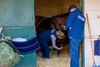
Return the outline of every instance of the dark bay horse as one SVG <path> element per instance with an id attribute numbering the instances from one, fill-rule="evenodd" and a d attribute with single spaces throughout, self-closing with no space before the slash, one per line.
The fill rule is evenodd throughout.
<path id="1" fill-rule="evenodd" d="M 64 13 L 66 14 L 62 14 L 51 17 L 47 18 L 47 17 L 40 16 L 36 16 L 36 21 L 35 25 L 36 23 L 36 28 L 37 32 L 41 32 L 49 29 L 55 28 L 57 30 L 62 30 L 61 25 L 65 25 L 66 23 L 66 21 L 68 17 L 69 13 Z"/>
<path id="2" fill-rule="evenodd" d="M 51 17 L 47 18 L 49 17 L 37 16 L 36 17 L 36 27 L 37 35 L 38 35 L 42 32 L 46 30 L 53 29 L 53 28 L 57 30 L 62 30 L 60 31 L 64 32 L 65 36 L 66 37 L 62 40 L 61 41 L 57 40 L 56 43 L 57 43 L 58 47 L 61 47 L 61 45 L 58 45 L 58 44 L 63 43 L 64 44 L 69 42 L 69 40 L 67 36 L 67 31 L 66 31 L 62 28 L 62 24 L 64 26 L 66 23 L 66 21 L 68 17 L 69 13 L 64 13 L 66 14 L 62 14 Z M 59 52 L 58 50 L 58 54 L 59 56 Z M 50 44 L 51 44 L 51 43 L 50 42 Z"/>
<path id="3" fill-rule="evenodd" d="M 56 29 L 61 30 L 62 30 L 61 25 L 64 25 L 65 26 L 69 13 L 64 13 L 66 14 L 62 14 L 54 16 L 53 20 L 52 21 Z"/>
<path id="4" fill-rule="evenodd" d="M 39 34 L 44 31 L 47 30 L 52 29 L 52 27 L 51 26 L 53 17 L 48 18 L 46 17 L 40 16 L 36 16 L 36 24 L 35 22 L 37 34 Z"/>

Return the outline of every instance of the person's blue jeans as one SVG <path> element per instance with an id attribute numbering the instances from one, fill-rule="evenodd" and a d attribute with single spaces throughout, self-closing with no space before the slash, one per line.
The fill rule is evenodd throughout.
<path id="1" fill-rule="evenodd" d="M 71 59 L 70 63 L 70 67 L 79 67 L 79 49 L 81 40 L 73 38 L 71 38 L 70 41 L 70 55 Z"/>
<path id="2" fill-rule="evenodd" d="M 41 38 L 39 38 L 39 40 L 41 44 L 42 56 L 44 58 L 50 58 L 49 54 L 50 52 L 49 45 L 48 47 L 48 42 Z"/>

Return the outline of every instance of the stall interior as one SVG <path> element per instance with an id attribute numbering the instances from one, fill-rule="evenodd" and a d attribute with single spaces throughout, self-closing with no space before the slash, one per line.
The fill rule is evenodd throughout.
<path id="1" fill-rule="evenodd" d="M 62 67 L 70 67 L 70 52 L 69 39 L 67 33 L 67 31 L 64 31 L 62 27 L 61 26 L 66 24 L 66 20 L 67 20 L 69 14 L 68 11 L 68 6 L 71 4 L 76 4 L 78 8 L 82 11 L 82 6 L 81 2 L 82 4 L 81 0 L 35 0 L 35 22 L 37 34 L 38 37 L 40 33 L 46 30 L 54 28 L 57 30 L 59 30 L 63 31 L 63 32 L 65 35 L 65 37 L 63 41 L 63 49 L 59 52 L 55 49 L 52 48 L 51 43 L 49 43 L 50 45 L 49 44 L 50 48 L 49 46 L 50 50 L 50 59 L 42 58 L 41 55 L 41 50 L 37 52 L 37 67 L 47 67 L 45 66 L 52 67 L 59 67 L 57 66 Z M 80 57 L 83 57 L 82 56 L 82 45 L 80 47 Z M 80 63 L 81 61 L 82 58 L 80 58 Z"/>

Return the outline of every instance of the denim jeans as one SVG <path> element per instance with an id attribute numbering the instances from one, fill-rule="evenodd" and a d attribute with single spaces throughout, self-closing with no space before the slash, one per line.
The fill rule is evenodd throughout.
<path id="1" fill-rule="evenodd" d="M 70 55 L 71 59 L 70 63 L 70 67 L 79 67 L 79 49 L 81 40 L 79 39 L 71 38 L 70 41 Z"/>
<path id="2" fill-rule="evenodd" d="M 48 42 L 41 38 L 39 38 L 39 40 L 41 44 L 42 56 L 44 58 L 50 58 L 49 54 L 50 52 L 49 45 L 48 47 Z"/>

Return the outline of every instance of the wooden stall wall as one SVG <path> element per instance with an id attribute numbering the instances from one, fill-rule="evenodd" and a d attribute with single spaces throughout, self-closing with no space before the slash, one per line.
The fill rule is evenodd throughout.
<path id="1" fill-rule="evenodd" d="M 69 10 L 68 9 L 69 4 L 74 3 L 81 9 L 81 0 L 35 0 L 35 13 L 36 15 L 47 16 L 48 17 L 60 14 L 65 13 Z"/>
<path id="2" fill-rule="evenodd" d="M 100 0 L 85 0 L 85 8 L 84 6 L 85 10 L 85 16 L 87 12 L 88 14 L 88 15 L 90 26 L 92 38 L 93 45 L 94 47 L 94 39 L 95 41 L 98 37 L 99 34 L 100 36 L 100 29 L 99 31 L 100 27 L 100 6 L 99 8 L 100 4 Z M 92 67 L 93 61 L 92 56 L 92 52 L 90 42 L 89 34 L 88 29 L 87 23 L 86 21 L 85 30 L 85 67 Z M 95 56 L 94 60 L 95 59 L 97 65 L 100 65 L 100 56 Z"/>
<path id="3" fill-rule="evenodd" d="M 30 39 L 36 36 L 35 28 L 34 23 L 35 25 L 34 21 L 35 23 L 34 10 L 34 0 L 0 0 L 0 26 L 3 26 L 4 27 L 3 32 L 3 33 L 5 36 L 9 36 L 13 38 L 23 38 Z M 21 57 L 20 62 L 14 67 L 36 67 L 36 52 L 34 52 L 32 53 L 23 55 L 23 57 Z"/>

